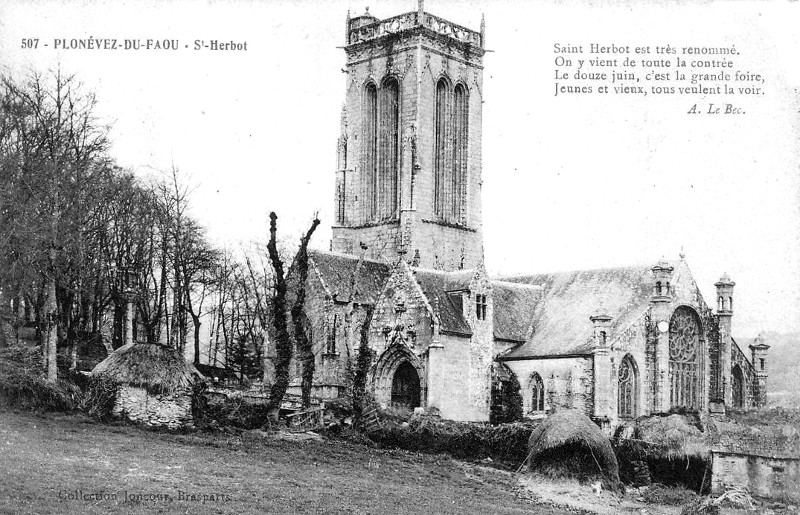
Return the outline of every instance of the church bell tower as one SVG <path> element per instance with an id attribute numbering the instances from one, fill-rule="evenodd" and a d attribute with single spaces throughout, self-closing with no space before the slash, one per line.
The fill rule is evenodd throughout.
<path id="1" fill-rule="evenodd" d="M 351 254 L 357 254 L 362 243 L 368 246 L 368 257 L 393 261 L 401 254 L 411 265 L 450 271 L 477 267 L 483 255 L 481 216 L 481 133 L 484 30 L 474 31 L 425 12 L 420 0 L 418 10 L 381 20 L 368 12 L 346 21 L 346 95 L 338 144 L 333 235 L 330 250 Z"/>

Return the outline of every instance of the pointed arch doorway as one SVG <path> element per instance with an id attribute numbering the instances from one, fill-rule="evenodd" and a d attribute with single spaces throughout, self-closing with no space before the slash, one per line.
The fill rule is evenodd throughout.
<path id="1" fill-rule="evenodd" d="M 392 382 L 391 399 L 391 403 L 393 407 L 413 409 L 420 406 L 421 396 L 421 388 L 419 375 L 413 365 L 409 361 L 404 361 L 397 369 L 394 374 Z"/>

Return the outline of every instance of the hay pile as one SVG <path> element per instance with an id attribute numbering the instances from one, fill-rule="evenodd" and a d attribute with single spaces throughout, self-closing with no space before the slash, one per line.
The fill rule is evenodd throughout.
<path id="1" fill-rule="evenodd" d="M 94 368 L 91 374 L 92 377 L 104 376 L 118 384 L 144 388 L 152 395 L 173 395 L 177 392 L 190 388 L 197 380 L 203 377 L 192 364 L 186 361 L 178 350 L 168 347 L 152 344 L 134 343 L 122 347 L 116 350 Z"/>
<path id="2" fill-rule="evenodd" d="M 664 417 L 651 417 L 643 419 L 637 422 L 636 431 L 636 438 L 648 444 L 642 450 L 650 457 L 672 460 L 681 459 L 692 457 L 705 460 L 710 459 L 710 446 L 703 432 L 684 415 L 675 414 Z"/>
<path id="3" fill-rule="evenodd" d="M 573 477 L 583 481 L 602 480 L 604 488 L 617 492 L 624 491 L 619 475 L 618 463 L 609 440 L 594 422 L 578 410 L 564 410 L 556 413 L 546 418 L 532 433 L 529 439 L 529 462 L 530 470 L 552 477 Z"/>

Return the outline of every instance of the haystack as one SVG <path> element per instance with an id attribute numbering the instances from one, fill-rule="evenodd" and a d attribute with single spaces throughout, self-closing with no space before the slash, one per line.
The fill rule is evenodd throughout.
<path id="1" fill-rule="evenodd" d="M 682 485 L 701 494 L 707 492 L 710 485 L 710 450 L 709 433 L 702 432 L 700 428 L 700 420 L 696 414 L 673 414 L 668 416 L 655 416 L 643 418 L 636 421 L 635 432 L 635 439 L 630 442 L 630 450 L 635 451 L 642 459 L 646 460 L 652 481 L 668 485 Z"/>
<path id="2" fill-rule="evenodd" d="M 564 410 L 549 416 L 532 432 L 529 440 L 530 470 L 553 477 L 573 477 L 583 481 L 602 480 L 604 488 L 616 491 L 622 491 L 617 461 L 609 440 L 595 423 L 580 411 L 574 410 Z"/>
<path id="3" fill-rule="evenodd" d="M 708 459 L 710 456 L 710 445 L 706 440 L 705 435 L 687 415 L 673 414 L 665 417 L 656 416 L 644 418 L 637 421 L 635 434 L 637 438 L 649 444 L 644 448 L 649 457 L 653 457 L 671 460 L 691 458 Z"/>
<path id="4" fill-rule="evenodd" d="M 118 385 L 116 400 L 113 411 L 114 415 L 151 426 L 160 426 L 174 429 L 193 425 L 192 408 L 192 394 L 195 383 L 203 378 L 193 365 L 187 362 L 178 350 L 172 348 L 153 344 L 136 343 L 123 346 L 115 351 L 93 369 L 91 377 L 106 378 Z"/>

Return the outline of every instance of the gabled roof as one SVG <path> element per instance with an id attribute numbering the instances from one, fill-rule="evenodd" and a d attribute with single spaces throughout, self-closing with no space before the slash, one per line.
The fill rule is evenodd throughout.
<path id="1" fill-rule="evenodd" d="M 652 265 L 637 266 L 510 277 L 504 281 L 540 286 L 541 290 L 540 296 L 533 300 L 533 334 L 524 344 L 509 351 L 502 359 L 521 359 L 548 356 L 581 355 L 591 353 L 593 328 L 590 318 L 600 308 L 612 318 L 612 334 L 625 329 L 648 309 L 652 291 Z"/>
<path id="2" fill-rule="evenodd" d="M 526 341 L 530 331 L 536 306 L 541 299 L 544 291 L 541 286 L 503 281 L 491 281 L 493 296 L 494 338 L 502 340 L 520 342 Z"/>
<path id="3" fill-rule="evenodd" d="M 346 302 L 350 301 L 354 282 L 353 277 L 360 259 L 356 256 L 312 249 L 308 249 L 309 256 L 325 287 L 336 300 Z M 363 304 L 371 304 L 375 303 L 379 294 L 391 272 L 391 266 L 385 263 L 364 258 L 358 268 L 358 272 L 355 282 L 355 294 L 352 301 Z"/>
<path id="4" fill-rule="evenodd" d="M 447 272 L 425 269 L 412 269 L 415 278 L 434 310 L 438 310 L 440 322 L 440 331 L 449 332 L 467 336 L 472 334 L 471 328 L 464 318 L 461 306 L 455 304 L 449 292 L 462 291 L 468 289 L 475 270 L 452 272 Z"/>

